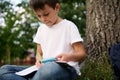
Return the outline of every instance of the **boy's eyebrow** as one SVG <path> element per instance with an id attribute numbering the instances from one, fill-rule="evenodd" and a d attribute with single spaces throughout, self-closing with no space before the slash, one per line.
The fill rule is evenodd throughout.
<path id="1" fill-rule="evenodd" d="M 44 12 L 43 16 L 49 15 L 49 12 L 45 13 Z"/>
<path id="2" fill-rule="evenodd" d="M 49 15 L 49 12 L 46 12 L 42 14 L 42 16 L 46 16 Z M 36 14 L 37 16 L 41 16 L 41 14 Z"/>

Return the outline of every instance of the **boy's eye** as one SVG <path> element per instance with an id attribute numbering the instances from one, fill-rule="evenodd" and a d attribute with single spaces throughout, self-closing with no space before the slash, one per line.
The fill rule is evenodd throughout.
<path id="1" fill-rule="evenodd" d="M 38 15 L 39 19 L 41 16 L 42 15 Z"/>
<path id="2" fill-rule="evenodd" d="M 44 16 L 48 16 L 50 14 L 48 13 L 44 14 L 42 15 Z"/>
<path id="3" fill-rule="evenodd" d="M 48 16 L 50 14 L 48 13 L 44 14 L 42 16 Z M 38 15 L 39 18 L 41 18 L 41 16 L 42 15 Z"/>

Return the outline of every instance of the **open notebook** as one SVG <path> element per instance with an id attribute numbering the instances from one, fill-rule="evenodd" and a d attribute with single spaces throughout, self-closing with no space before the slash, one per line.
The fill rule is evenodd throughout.
<path id="1" fill-rule="evenodd" d="M 38 70 L 39 69 L 35 66 L 37 65 L 33 65 L 33 66 L 27 68 L 21 71 L 14 73 L 21 76 L 25 76 L 30 74 Z M 65 62 L 60 62 L 56 60 L 58 59 L 54 58 L 47 58 L 49 59 L 44 59 L 39 62 L 43 63 L 55 61 L 60 64 L 63 65 L 67 63 Z"/>
<path id="2" fill-rule="evenodd" d="M 39 69 L 35 66 L 37 65 L 34 65 L 21 71 L 14 73 L 21 76 L 25 76 L 34 72 L 38 70 Z"/>

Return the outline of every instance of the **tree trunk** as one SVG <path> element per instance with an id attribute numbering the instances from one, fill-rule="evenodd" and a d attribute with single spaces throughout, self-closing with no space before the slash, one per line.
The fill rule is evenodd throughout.
<path id="1" fill-rule="evenodd" d="M 85 43 L 87 51 L 88 55 L 89 53 L 89 58 L 94 61 L 94 60 L 98 60 L 99 61 L 103 60 L 103 56 L 106 54 L 108 54 L 109 47 L 115 43 L 118 42 L 120 42 L 120 0 L 88 0 L 86 1 L 87 9 L 87 20 L 86 25 L 87 23 L 86 34 L 86 38 Z"/>

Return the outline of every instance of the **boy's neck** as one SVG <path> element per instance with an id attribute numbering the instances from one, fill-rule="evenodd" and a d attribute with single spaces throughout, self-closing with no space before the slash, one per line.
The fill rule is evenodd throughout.
<path id="1" fill-rule="evenodd" d="M 54 24 L 54 25 L 57 24 L 63 20 L 62 18 L 58 17 L 55 23 Z"/>

